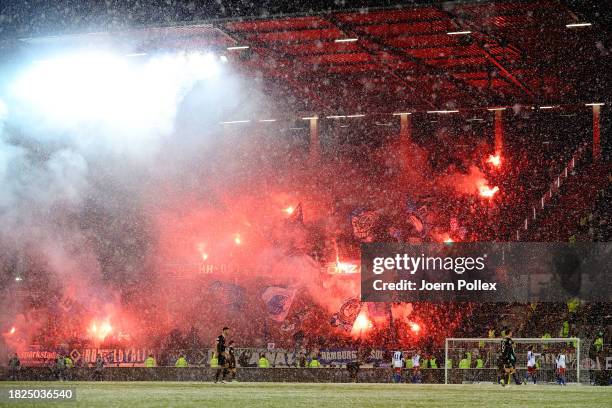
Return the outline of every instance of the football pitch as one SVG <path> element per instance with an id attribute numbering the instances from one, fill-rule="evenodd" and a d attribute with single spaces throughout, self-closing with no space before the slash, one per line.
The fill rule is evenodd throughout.
<path id="1" fill-rule="evenodd" d="M 511 386 L 504 388 L 492 385 L 423 385 L 401 384 L 334 384 L 290 383 L 238 383 L 220 384 L 184 382 L 0 382 L 0 389 L 4 398 L 0 403 L 1 407 L 128 407 L 132 408 L 147 407 L 329 407 L 337 408 L 352 407 L 455 407 L 460 408 L 497 407 L 587 407 L 591 408 L 612 406 L 612 387 L 572 386 L 563 387 L 548 385 Z M 72 387 L 76 390 L 77 400 L 61 402 L 7 402 L 6 397 L 9 388 L 30 389 L 43 387 L 67 388 Z"/>

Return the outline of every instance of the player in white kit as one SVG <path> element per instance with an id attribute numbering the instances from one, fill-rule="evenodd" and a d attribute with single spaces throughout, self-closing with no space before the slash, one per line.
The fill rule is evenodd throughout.
<path id="1" fill-rule="evenodd" d="M 564 386 L 566 385 L 565 379 L 566 365 L 566 356 L 563 351 L 555 358 L 557 380 L 558 384 Z"/>
<path id="2" fill-rule="evenodd" d="M 533 383 L 536 384 L 536 375 L 537 369 L 536 358 L 542 354 L 533 352 L 533 346 L 530 346 L 527 353 L 527 372 L 525 375 L 524 383 L 526 384 L 529 376 L 531 376 Z"/>
<path id="3" fill-rule="evenodd" d="M 401 383 L 402 377 L 402 370 L 404 366 L 405 362 L 405 360 L 403 357 L 403 353 L 400 351 L 395 351 L 392 359 L 393 375 L 393 382 L 396 383 Z"/>

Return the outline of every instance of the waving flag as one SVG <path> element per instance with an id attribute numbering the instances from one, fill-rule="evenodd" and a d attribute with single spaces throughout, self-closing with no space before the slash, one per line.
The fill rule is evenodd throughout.
<path id="1" fill-rule="evenodd" d="M 212 282 L 209 287 L 210 293 L 221 303 L 228 306 L 238 307 L 242 304 L 243 300 L 244 288 L 238 285 L 231 283 L 217 280 Z"/>
<path id="2" fill-rule="evenodd" d="M 426 196 L 422 201 L 418 203 L 414 201 L 409 198 L 406 201 L 406 210 L 408 214 L 408 222 L 412 227 L 413 231 L 419 236 L 424 237 L 428 234 L 430 227 L 426 222 L 428 211 L 428 201 L 432 201 Z"/>
<path id="3" fill-rule="evenodd" d="M 363 209 L 356 209 L 351 214 L 351 222 L 353 229 L 353 233 L 355 237 L 362 242 L 374 242 L 374 230 L 378 217 L 377 212 Z"/>
<path id="4" fill-rule="evenodd" d="M 361 301 L 357 298 L 349 298 L 343 303 L 338 312 L 333 315 L 330 321 L 330 324 L 335 327 L 343 327 L 346 331 L 350 331 L 355 320 L 358 314 L 361 309 Z"/>
<path id="5" fill-rule="evenodd" d="M 269 317 L 274 320 L 280 322 L 284 321 L 288 313 L 296 293 L 296 289 L 289 289 L 281 287 L 268 287 L 261 296 L 267 307 Z"/>

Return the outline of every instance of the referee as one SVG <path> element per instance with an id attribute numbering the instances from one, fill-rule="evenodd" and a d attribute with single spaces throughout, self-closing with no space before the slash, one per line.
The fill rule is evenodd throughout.
<path id="1" fill-rule="evenodd" d="M 216 352 L 218 360 L 218 366 L 215 377 L 215 383 L 218 383 L 220 375 L 221 377 L 221 383 L 225 383 L 225 377 L 228 371 L 228 363 L 226 353 L 226 344 L 227 338 L 229 334 L 229 327 L 223 327 L 221 335 L 219 335 L 216 341 Z"/>

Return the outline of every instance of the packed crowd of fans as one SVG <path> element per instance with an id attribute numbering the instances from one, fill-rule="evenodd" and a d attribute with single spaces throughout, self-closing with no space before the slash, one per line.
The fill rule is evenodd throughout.
<path id="1" fill-rule="evenodd" d="M 487 304 L 415 303 L 409 321 L 396 321 L 373 327 L 368 337 L 355 339 L 349 327 L 330 323 L 331 312 L 318 304 L 305 290 L 298 292 L 285 321 L 281 323 L 268 320 L 264 305 L 256 306 L 266 285 L 255 283 L 251 289 L 256 295 L 245 294 L 240 302 L 232 296 L 216 300 L 224 309 L 232 311 L 228 318 L 244 346 L 264 347 L 271 342 L 283 349 L 305 348 L 309 350 L 364 347 L 375 348 L 422 348 L 429 353 L 439 353 L 445 337 L 487 337 L 491 329 L 499 334 L 503 327 L 514 327 L 516 336 L 525 337 L 559 336 L 564 337 L 579 336 L 591 339 L 601 332 L 609 340 L 608 322 L 601 318 L 610 315 L 610 304 L 581 304 L 573 309 L 557 304 Z M 508 240 L 526 215 L 530 214 L 531 206 L 548 188 L 586 138 L 575 126 L 568 125 L 561 133 L 557 122 L 555 130 L 545 129 L 536 132 L 530 127 L 515 127 L 507 130 L 502 173 L 486 173 L 491 182 L 501 187 L 500 197 L 493 205 L 473 195 L 458 194 L 449 185 L 427 194 L 420 192 L 420 204 L 436 219 L 432 231 L 448 232 L 454 219 L 460 225 L 454 239 L 464 241 Z M 608 241 L 610 237 L 610 169 L 587 158 L 585 164 L 580 164 L 562 188 L 560 198 L 551 203 L 531 232 L 534 239 L 545 241 Z M 406 209 L 406 190 L 390 191 L 389 186 L 402 180 L 396 166 L 381 162 L 381 158 L 369 152 L 382 144 L 368 140 L 349 149 L 339 149 L 327 159 L 343 169 L 357 164 L 355 172 L 365 173 L 368 184 L 367 197 L 380 217 L 370 239 L 377 242 L 425 242 L 438 239 L 422 234 L 414 241 L 407 240 L 417 235 L 413 227 L 397 221 Z M 322 264 L 343 255 L 358 253 L 359 244 L 350 221 L 352 211 L 359 202 L 353 197 L 360 188 L 351 177 L 340 177 L 324 187 L 337 192 L 350 192 L 345 196 L 334 196 L 328 224 L 307 226 L 308 233 L 314 237 L 306 253 Z M 215 322 L 203 318 L 217 313 L 203 301 L 193 303 L 203 317 L 187 332 L 179 328 L 150 336 L 148 346 L 158 349 L 194 349 L 210 347 L 216 334 Z M 441 147 L 428 158 L 437 178 L 455 171 L 468 171 L 464 161 L 475 151 L 441 151 Z M 66 339 L 60 327 L 51 322 L 34 340 L 43 346 L 56 347 L 58 337 L 70 348 L 92 346 L 88 341 L 77 336 Z M 108 340 L 106 346 L 125 346 L 126 342 L 115 338 Z M 143 312 L 142 321 L 156 318 Z M 542 137 L 539 143 L 534 143 L 534 134 Z M 424 138 L 415 130 L 415 139 Z"/>

